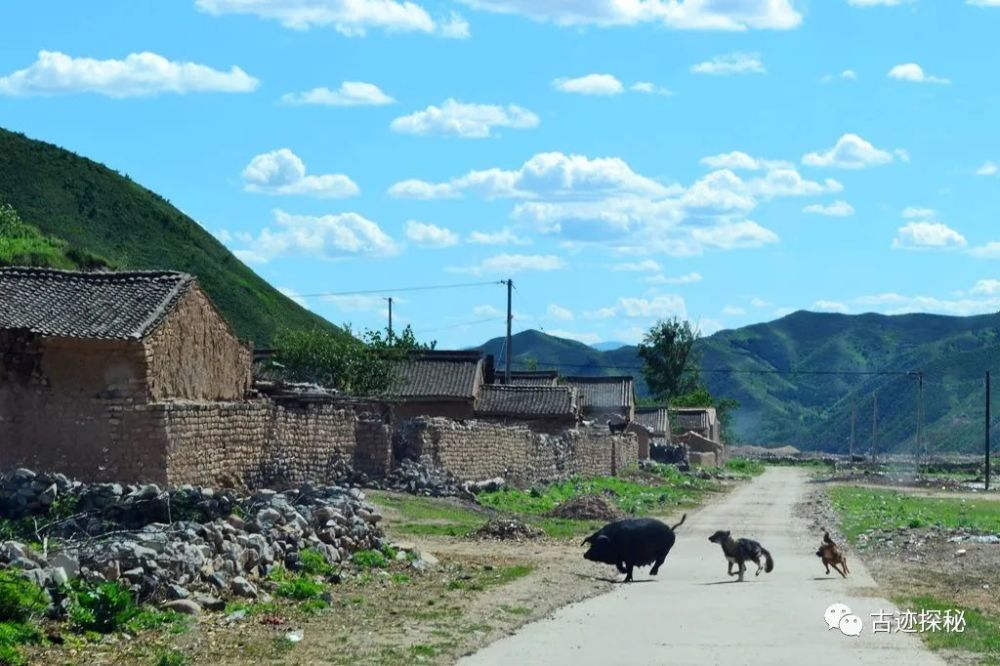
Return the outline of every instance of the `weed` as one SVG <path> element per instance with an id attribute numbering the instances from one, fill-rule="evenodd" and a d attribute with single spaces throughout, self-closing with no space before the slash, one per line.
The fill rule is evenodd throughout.
<path id="1" fill-rule="evenodd" d="M 452 580 L 448 583 L 447 588 L 453 590 L 480 591 L 490 587 L 507 584 L 532 572 L 533 567 L 529 565 L 513 565 L 481 570 L 473 575 L 460 577 Z"/>
<path id="2" fill-rule="evenodd" d="M 188 658 L 182 653 L 176 650 L 166 650 L 159 653 L 155 662 L 156 666 L 186 666 L 189 662 Z"/>
<path id="3" fill-rule="evenodd" d="M 44 612 L 48 605 L 47 595 L 43 589 L 11 570 L 0 571 L 0 622 L 24 622 Z"/>
<path id="4" fill-rule="evenodd" d="M 130 591 L 122 585 L 112 582 L 106 582 L 93 586 L 83 583 L 77 583 L 71 588 L 69 614 L 70 622 L 76 631 L 91 631 L 107 634 L 122 628 L 140 613 Z"/>
<path id="5" fill-rule="evenodd" d="M 313 580 L 306 576 L 288 576 L 285 580 L 281 581 L 275 589 L 276 596 L 299 600 L 320 599 L 323 594 L 326 590 L 326 586 Z"/>
<path id="6" fill-rule="evenodd" d="M 934 650 L 942 649 L 966 651 L 980 654 L 983 660 L 976 663 L 992 663 L 1000 659 L 1000 617 L 986 615 L 973 609 L 959 607 L 953 604 L 931 596 L 918 596 L 905 598 L 897 598 L 893 601 L 905 610 L 910 610 L 919 614 L 921 610 L 952 611 L 963 611 L 965 626 L 964 632 L 920 632 L 921 638 Z"/>
<path id="7" fill-rule="evenodd" d="M 393 583 L 400 584 L 407 584 L 412 581 L 411 577 L 405 574 L 397 573 L 392 575 L 391 579 Z"/>
<path id="8" fill-rule="evenodd" d="M 336 570 L 326 559 L 325 555 L 319 551 L 314 549 L 304 549 L 298 552 L 299 562 L 299 566 L 304 573 L 314 575 L 329 576 L 335 574 Z"/>
<path id="9" fill-rule="evenodd" d="M 736 458 L 727 460 L 725 466 L 726 470 L 732 473 L 743 476 L 758 476 L 764 472 L 765 466 L 760 461 L 749 459 Z"/>
<path id="10" fill-rule="evenodd" d="M 386 557 L 382 552 L 375 550 L 364 550 L 353 553 L 352 560 L 354 564 L 364 569 L 381 568 L 385 568 L 389 565 Z"/>

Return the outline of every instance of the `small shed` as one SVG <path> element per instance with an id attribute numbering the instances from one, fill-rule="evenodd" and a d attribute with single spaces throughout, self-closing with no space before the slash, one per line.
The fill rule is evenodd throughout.
<path id="1" fill-rule="evenodd" d="M 435 350 L 415 352 L 396 366 L 397 378 L 386 397 L 392 404 L 397 418 L 405 419 L 420 416 L 438 416 L 462 420 L 474 418 L 476 401 L 482 387 L 494 381 L 494 364 L 492 356 L 472 351 Z"/>
<path id="2" fill-rule="evenodd" d="M 634 418 L 635 401 L 633 376 L 600 376 L 596 377 L 570 376 L 563 379 L 563 384 L 579 389 L 584 418 L 593 419 L 611 419 L 615 417 L 630 423 Z"/>
<path id="3" fill-rule="evenodd" d="M 476 418 L 512 423 L 523 423 L 535 430 L 547 432 L 557 432 L 574 427 L 578 424 L 580 417 L 579 393 L 575 388 L 567 386 L 543 386 L 493 385 L 481 387 L 475 410 Z"/>

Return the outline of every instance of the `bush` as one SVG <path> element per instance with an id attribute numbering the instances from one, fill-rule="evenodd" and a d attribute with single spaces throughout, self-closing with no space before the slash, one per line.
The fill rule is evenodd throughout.
<path id="1" fill-rule="evenodd" d="M 328 576 L 336 573 L 334 567 L 328 563 L 325 556 L 317 550 L 313 549 L 304 549 L 299 552 L 299 564 L 303 572 L 307 574 L 316 575 Z"/>
<path id="2" fill-rule="evenodd" d="M 40 640 L 41 636 L 37 629 L 31 626 L 16 622 L 0 622 L 0 665 L 9 666 L 20 666 L 27 662 L 16 646 L 30 643 L 36 643 Z"/>
<path id="3" fill-rule="evenodd" d="M 326 590 L 325 586 L 305 576 L 297 576 L 285 580 L 279 583 L 274 593 L 279 596 L 299 600 L 316 599 L 321 597 Z"/>
<path id="4" fill-rule="evenodd" d="M 72 626 L 79 632 L 94 631 L 100 633 L 110 633 L 122 628 L 140 612 L 129 590 L 118 583 L 106 582 L 93 587 L 81 583 L 71 590 L 69 615 Z"/>
<path id="5" fill-rule="evenodd" d="M 24 622 L 44 612 L 49 602 L 46 592 L 41 588 L 32 582 L 11 571 L 0 571 L 0 622 Z"/>
<path id="6" fill-rule="evenodd" d="M 352 560 L 355 565 L 365 569 L 380 568 L 385 568 L 389 565 L 386 557 L 383 553 L 375 550 L 364 550 L 353 553 Z"/>

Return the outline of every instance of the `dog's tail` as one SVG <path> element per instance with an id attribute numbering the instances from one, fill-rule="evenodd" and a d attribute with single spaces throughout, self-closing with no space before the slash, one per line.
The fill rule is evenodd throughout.
<path id="1" fill-rule="evenodd" d="M 829 532 L 825 530 L 824 535 L 824 542 L 827 544 L 831 545 L 835 545 L 829 534 Z"/>
<path id="2" fill-rule="evenodd" d="M 769 573 L 773 571 L 774 565 L 774 561 L 770 553 L 765 549 L 761 546 L 761 551 L 765 558 L 765 572 Z"/>
<path id="3" fill-rule="evenodd" d="M 685 522 L 686 518 L 686 514 L 687 513 L 683 514 L 682 519 L 676 524 L 671 527 L 672 530 L 676 530 L 679 527 Z"/>

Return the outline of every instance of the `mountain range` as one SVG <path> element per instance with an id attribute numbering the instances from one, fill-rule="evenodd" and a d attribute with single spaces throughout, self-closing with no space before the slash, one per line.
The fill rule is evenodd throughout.
<path id="1" fill-rule="evenodd" d="M 799 311 L 774 321 L 719 332 L 701 339 L 695 344 L 703 380 L 714 396 L 738 400 L 728 437 L 731 441 L 767 445 L 791 444 L 800 448 L 842 452 L 850 450 L 853 413 L 855 451 L 914 451 L 919 423 L 921 430 L 920 446 L 931 451 L 977 452 L 982 449 L 985 405 L 984 380 L 986 370 L 1000 370 L 1000 314 L 959 317 L 925 314 L 887 315 L 873 314 L 851 315 Z M 559 369 L 563 374 L 596 375 L 629 374 L 636 377 L 639 395 L 647 394 L 635 345 L 604 352 L 576 341 L 554 338 L 538 331 L 526 331 L 513 337 L 513 366 Z M 496 338 L 479 347 L 501 358 L 505 339 Z"/>

